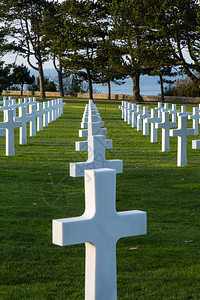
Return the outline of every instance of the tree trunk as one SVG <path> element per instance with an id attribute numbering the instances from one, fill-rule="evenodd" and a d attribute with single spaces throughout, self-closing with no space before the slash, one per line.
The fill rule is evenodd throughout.
<path id="1" fill-rule="evenodd" d="M 62 66 L 61 59 L 59 56 L 59 67 L 56 66 L 56 57 L 54 54 L 53 61 L 54 67 L 58 74 L 59 90 L 61 97 L 65 96 L 64 95 L 63 83 L 62 72 L 63 67 Z"/>
<path id="2" fill-rule="evenodd" d="M 87 69 L 87 76 L 88 80 L 89 94 L 89 99 L 93 100 L 93 96 L 92 81 L 91 74 L 89 69 Z"/>
<path id="3" fill-rule="evenodd" d="M 40 96 L 43 98 L 41 99 L 45 99 L 45 95 L 44 80 L 44 75 L 42 61 L 41 59 L 39 60 L 38 61 L 38 68 L 39 74 L 40 90 Z"/>
<path id="4" fill-rule="evenodd" d="M 111 97 L 111 88 L 110 81 L 107 82 L 108 90 L 108 98 L 110 101 Z"/>
<path id="5" fill-rule="evenodd" d="M 133 96 L 135 101 L 138 102 L 143 102 L 143 99 L 140 94 L 140 73 L 136 73 L 135 75 L 128 75 L 132 78 L 133 82 Z"/>
<path id="6" fill-rule="evenodd" d="M 59 90 L 61 97 L 64 97 L 63 80 L 62 77 L 62 69 L 59 69 L 58 75 L 59 89 Z"/>
<path id="7" fill-rule="evenodd" d="M 21 97 L 23 94 L 23 84 L 21 84 Z"/>
<path id="8" fill-rule="evenodd" d="M 160 80 L 161 90 L 161 101 L 164 102 L 164 90 L 163 81 L 162 74 L 158 75 L 160 76 Z"/>

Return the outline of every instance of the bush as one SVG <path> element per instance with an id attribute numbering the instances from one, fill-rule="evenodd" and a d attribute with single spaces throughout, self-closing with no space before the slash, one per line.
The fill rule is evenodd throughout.
<path id="1" fill-rule="evenodd" d="M 176 84 L 171 85 L 166 88 L 165 89 L 164 94 L 167 96 L 175 96 L 194 97 L 199 97 L 200 95 L 200 89 L 197 83 L 196 83 L 189 78 L 188 77 L 184 77 L 186 78 L 179 79 L 174 83 Z"/>

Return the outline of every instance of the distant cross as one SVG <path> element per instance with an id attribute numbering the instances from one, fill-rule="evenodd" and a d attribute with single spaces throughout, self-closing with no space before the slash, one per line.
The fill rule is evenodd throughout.
<path id="1" fill-rule="evenodd" d="M 83 141 L 82 143 L 76 143 L 76 150 L 79 151 L 88 151 L 88 158 L 86 162 L 82 162 L 70 163 L 70 176 L 75 177 L 83 177 L 84 175 L 84 170 L 91 169 L 103 168 L 107 168 L 116 169 L 117 173 L 122 173 L 123 171 L 123 161 L 121 160 L 106 160 L 105 157 L 105 150 L 107 149 L 111 149 L 112 147 L 112 142 L 106 139 L 104 135 L 90 135 L 89 134 L 87 142 Z"/>
<path id="2" fill-rule="evenodd" d="M 124 108 L 124 121 L 127 122 L 127 111 L 128 107 L 129 103 L 128 105 L 129 102 L 125 101 L 124 105 L 125 103 Z"/>
<path id="3" fill-rule="evenodd" d="M 187 166 L 187 136 L 190 135 L 194 135 L 194 129 L 190 128 L 187 128 L 187 116 L 178 116 L 178 128 L 176 129 L 170 130 L 170 136 L 173 136 L 171 137 L 177 136 L 178 138 L 177 159 L 177 166 Z"/>
<path id="4" fill-rule="evenodd" d="M 128 124 L 132 124 L 132 114 L 135 110 L 136 112 L 137 107 L 136 109 L 136 103 L 132 103 L 130 108 L 128 110 L 128 118 L 127 122 Z"/>
<path id="5" fill-rule="evenodd" d="M 192 115 L 188 115 L 188 119 L 192 119 L 193 120 L 193 124 L 194 134 L 197 135 L 198 135 L 198 127 L 200 116 L 198 110 L 198 108 L 197 107 L 193 107 L 193 113 Z"/>
<path id="6" fill-rule="evenodd" d="M 161 110 L 161 112 L 169 112 L 170 111 L 168 103 L 164 103 L 164 106 Z"/>
<path id="7" fill-rule="evenodd" d="M 85 279 L 85 300 L 117 300 L 116 259 L 116 243 L 120 238 L 134 236 L 142 235 L 146 234 L 146 212 L 137 210 L 129 211 L 117 212 L 115 207 L 116 181 L 116 174 L 115 170 L 109 169 L 100 169 L 96 170 L 89 170 L 85 171 L 85 211 L 82 216 L 70 218 L 53 220 L 53 243 L 60 246 L 72 245 L 85 243 L 86 248 Z"/>
<path id="8" fill-rule="evenodd" d="M 128 113 L 131 108 L 132 104 L 131 102 L 127 102 L 125 112 L 124 121 L 127 122 L 128 122 Z"/>
<path id="9" fill-rule="evenodd" d="M 169 119 L 169 112 L 162 112 L 162 122 L 160 123 L 156 123 L 155 126 L 157 129 L 162 128 L 162 152 L 170 151 L 169 150 L 169 129 L 175 127 L 176 127 L 176 122 L 170 122 Z"/>
<path id="10" fill-rule="evenodd" d="M 181 106 L 181 112 L 177 113 L 178 116 L 189 116 L 190 114 L 190 113 L 186 111 L 186 106 Z"/>
<path id="11" fill-rule="evenodd" d="M 157 115 L 158 115 L 157 111 L 154 107 L 154 109 L 151 109 L 151 117 L 147 119 L 145 119 L 149 122 L 147 123 L 151 123 L 151 143 L 153 143 L 157 142 L 157 128 L 155 127 L 155 123 L 158 123 L 162 121 L 162 120 L 161 116 L 159 119 Z"/>
<path id="12" fill-rule="evenodd" d="M 43 114 L 42 107 L 42 103 L 37 103 L 36 117 L 37 123 L 37 131 L 42 131 L 43 129 Z"/>
<path id="13" fill-rule="evenodd" d="M 19 143 L 20 145 L 25 144 L 27 144 L 27 122 L 31 122 L 33 118 L 30 114 L 27 113 L 27 109 L 24 105 L 23 107 L 19 107 L 19 117 L 14 117 L 15 121 L 19 122 L 19 120 L 22 124 L 22 126 L 20 128 Z"/>
<path id="14" fill-rule="evenodd" d="M 119 107 L 120 110 L 121 108 L 122 114 L 122 119 L 124 119 L 124 102 L 126 101 L 122 101 L 122 103 Z"/>
<path id="15" fill-rule="evenodd" d="M 200 140 L 192 140 L 192 149 L 200 149 Z"/>
<path id="16" fill-rule="evenodd" d="M 6 156 L 13 156 L 15 155 L 14 140 L 14 129 L 22 126 L 22 122 L 15 122 L 13 118 L 13 110 L 6 110 L 5 113 L 5 122 L 0 122 L 0 128 L 2 129 L 6 129 Z"/>
<path id="17" fill-rule="evenodd" d="M 148 107 L 144 106 L 146 107 L 143 107 L 143 111 L 142 114 L 137 115 L 137 131 L 142 131 L 142 120 L 148 116 Z"/>
<path id="18" fill-rule="evenodd" d="M 132 114 L 132 126 L 134 129 L 137 125 L 137 116 L 142 114 L 142 106 L 141 105 L 137 105 L 136 111 L 133 111 Z"/>
<path id="19" fill-rule="evenodd" d="M 43 108 L 42 106 L 43 116 L 43 127 L 48 127 L 48 102 L 43 102 Z"/>
<path id="20" fill-rule="evenodd" d="M 181 111 L 176 109 L 176 104 L 172 104 L 172 109 L 168 112 L 170 112 L 171 115 L 172 113 L 172 122 L 176 122 L 176 118 L 177 114 L 178 113 Z"/>
<path id="21" fill-rule="evenodd" d="M 103 123 L 104 126 L 104 122 L 100 121 L 99 123 L 97 120 L 97 118 L 96 114 L 94 114 L 92 110 L 89 110 L 88 119 L 88 129 L 85 129 L 79 130 L 79 137 L 87 137 L 89 135 L 107 135 L 107 129 L 105 128 L 100 128 Z"/>
<path id="22" fill-rule="evenodd" d="M 48 101 L 48 123 L 51 123 L 52 121 L 52 109 L 53 109 L 51 101 Z"/>
<path id="23" fill-rule="evenodd" d="M 158 114 L 159 119 L 161 116 L 162 118 L 162 111 L 163 107 L 162 106 L 162 102 L 158 102 L 158 106 L 154 108 L 157 110 Z"/>
<path id="24" fill-rule="evenodd" d="M 32 104 L 30 105 L 29 106 L 29 114 L 32 118 L 32 120 L 30 122 L 30 135 L 31 137 L 36 136 L 36 114 L 37 116 L 36 108 L 36 104 Z"/>

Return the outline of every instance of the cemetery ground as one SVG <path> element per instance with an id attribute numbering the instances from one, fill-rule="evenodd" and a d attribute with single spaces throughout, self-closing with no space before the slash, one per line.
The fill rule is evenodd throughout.
<path id="1" fill-rule="evenodd" d="M 64 113 L 59 119 L 52 123 L 35 137 L 28 137 L 28 144 L 19 146 L 18 141 L 18 128 L 15 135 L 16 143 L 14 157 L 5 157 L 5 137 L 0 137 L 0 242 L 0 299 L 65 299 L 69 300 L 84 299 L 85 255 L 85 245 L 79 245 L 60 247 L 52 244 L 52 219 L 80 216 L 84 211 L 84 179 L 69 177 L 69 166 L 70 162 L 86 161 L 87 157 L 87 152 L 75 152 L 75 141 L 85 140 L 78 137 L 83 111 L 86 103 L 67 103 L 64 107 Z M 161 153 L 161 130 L 158 131 L 158 143 L 150 143 L 150 136 L 144 136 L 121 119 L 121 111 L 116 104 L 96 104 L 108 133 L 106 138 L 113 140 L 113 149 L 106 151 L 106 159 L 123 159 L 123 174 L 117 174 L 116 207 L 118 211 L 134 210 L 134 209 L 147 211 L 147 235 L 124 238 L 117 243 L 117 285 L 118 299 L 182 299 L 200 299 L 200 156 L 200 150 L 192 150 L 192 139 L 200 139 L 200 136 L 188 136 L 187 140 L 188 148 L 188 167 L 177 167 L 177 138 L 170 137 L 170 152 Z M 188 120 L 188 127 L 192 127 L 192 120 Z M 192 112 L 192 107 L 187 110 Z"/>

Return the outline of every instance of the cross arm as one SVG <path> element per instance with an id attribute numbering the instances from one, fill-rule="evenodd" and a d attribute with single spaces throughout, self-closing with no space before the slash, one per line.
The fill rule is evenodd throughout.
<path id="1" fill-rule="evenodd" d="M 123 237 L 127 237 L 132 236 L 142 235 L 146 234 L 147 230 L 147 219 L 146 215 L 147 215 L 145 211 L 134 210 L 132 211 L 117 212 L 118 224 L 118 229 L 116 232 L 117 236 L 117 240 Z"/>
<path id="2" fill-rule="evenodd" d="M 52 233 L 53 243 L 60 246 L 79 244 L 87 242 L 90 242 L 90 233 L 92 225 L 92 220 L 88 219 L 86 215 L 81 215 L 83 216 L 78 217 L 62 219 L 56 219 L 52 221 Z"/>

